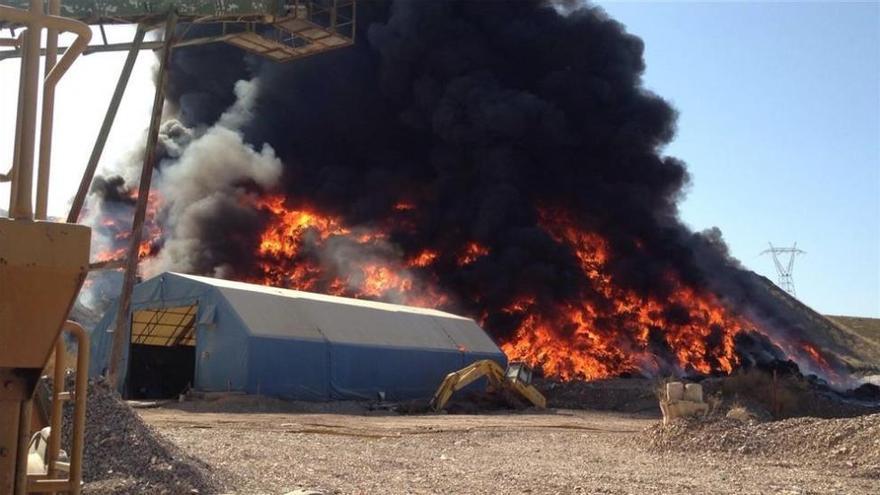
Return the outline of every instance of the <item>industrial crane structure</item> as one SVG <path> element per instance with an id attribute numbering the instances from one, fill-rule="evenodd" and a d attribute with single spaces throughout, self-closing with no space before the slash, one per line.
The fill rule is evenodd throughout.
<path id="1" fill-rule="evenodd" d="M 163 41 L 109 44 L 103 26 L 111 24 L 135 24 L 149 29 L 162 26 L 169 15 L 174 13 L 177 25 L 184 28 L 176 33 L 174 47 L 223 41 L 276 61 L 285 62 L 353 44 L 355 34 L 356 0 L 122 0 L 113 2 L 98 0 L 67 0 L 62 3 L 49 0 L 49 14 L 77 20 L 98 27 L 103 42 L 87 46 L 83 53 L 129 50 L 136 45 L 141 49 L 161 49 Z M 4 0 L 3 5 L 24 10 L 29 9 L 30 0 Z M 19 49 L 0 52 L 0 60 L 22 55 Z M 196 25 L 206 28 L 193 30 Z M 52 5 L 58 3 L 57 8 L 53 10 Z"/>
<path id="2" fill-rule="evenodd" d="M 125 270 L 109 378 L 113 382 L 124 340 L 120 335 L 130 330 L 129 312 L 130 296 L 137 272 L 138 252 L 149 193 L 171 50 L 203 43 L 225 42 L 280 63 L 352 45 L 355 37 L 356 0 L 0 0 L 0 60 L 21 57 L 15 137 L 11 168 L 0 172 L 0 182 L 10 182 L 9 217 L 0 217 L 0 494 L 80 493 L 89 344 L 86 331 L 66 318 L 89 271 L 90 228 L 76 224 L 138 53 L 143 49 L 159 50 L 159 71 Z M 129 52 L 66 223 L 47 221 L 55 87 L 79 55 L 95 52 L 125 50 Z M 33 423 L 34 389 L 55 348 L 54 382 L 49 430 Z M 64 349 L 60 334 L 69 332 L 78 340 L 76 386 L 73 392 L 64 391 Z M 64 400 L 74 400 L 74 421 L 69 461 L 60 455 L 61 405 Z M 135 24 L 137 28 L 131 43 L 109 44 L 103 31 L 106 24 Z M 145 33 L 164 27 L 162 40 L 145 42 Z M 76 39 L 68 46 L 59 48 L 59 33 L 73 33 Z M 91 44 L 94 25 L 101 33 L 102 43 Z M 38 466 L 28 466 L 28 454 L 39 456 Z M 45 76 L 41 79 L 38 64 L 45 54 Z"/>

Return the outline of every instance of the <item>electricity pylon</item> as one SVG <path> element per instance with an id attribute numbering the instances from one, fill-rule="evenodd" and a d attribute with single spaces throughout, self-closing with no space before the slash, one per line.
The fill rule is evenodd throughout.
<path id="1" fill-rule="evenodd" d="M 797 255 L 802 254 L 806 254 L 806 252 L 798 249 L 796 241 L 792 247 L 775 247 L 768 242 L 770 248 L 761 252 L 760 255 L 771 254 L 778 273 L 778 286 L 793 296 L 796 296 L 795 288 L 792 275 L 794 261 Z M 789 255 L 786 263 L 780 260 L 780 255 Z"/>

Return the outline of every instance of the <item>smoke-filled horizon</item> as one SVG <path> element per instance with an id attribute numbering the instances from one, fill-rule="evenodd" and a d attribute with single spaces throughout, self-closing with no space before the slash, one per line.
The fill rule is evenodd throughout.
<path id="1" fill-rule="evenodd" d="M 250 119 L 241 129 L 246 141 L 257 147 L 268 142 L 284 163 L 282 188 L 293 200 L 301 200 L 356 225 L 385 220 L 400 201 L 418 201 L 419 240 L 399 231 L 398 245 L 438 246 L 455 235 L 510 253 L 516 272 L 524 268 L 515 251 L 529 252 L 538 270 L 554 280 L 544 288 L 563 294 L 578 284 L 563 277 L 573 262 L 538 225 L 538 206 L 564 205 L 584 227 L 600 232 L 622 254 L 613 261 L 623 283 L 645 291 L 662 292 L 669 289 L 661 276 L 672 267 L 688 278 L 700 275 L 681 237 L 689 234 L 678 220 L 676 203 L 688 179 L 683 162 L 658 152 L 674 135 L 675 111 L 668 103 L 641 87 L 643 43 L 597 8 L 583 8 L 565 17 L 545 1 L 524 2 L 413 2 L 361 4 L 361 36 L 356 47 L 288 64 L 273 64 L 223 45 L 177 52 L 171 76 L 171 97 L 185 126 L 210 126 L 235 100 L 233 88 L 237 80 L 256 77 L 261 81 Z M 637 249 L 634 240 L 640 239 L 645 249 Z"/>
<path id="2" fill-rule="evenodd" d="M 172 270 L 410 303 L 402 288 L 434 300 L 434 305 L 478 318 L 509 353 L 569 376 L 599 377 L 628 372 L 659 373 L 729 371 L 760 353 L 791 357 L 814 372 L 821 366 L 802 351 L 796 327 L 756 290 L 755 283 L 728 254 L 718 229 L 694 234 L 679 219 L 677 205 L 689 181 L 685 163 L 662 152 L 675 134 L 676 110 L 667 102 L 642 86 L 644 43 L 597 7 L 585 6 L 565 13 L 544 1 L 480 2 L 359 2 L 359 38 L 353 47 L 287 64 L 270 63 L 223 44 L 175 51 L 170 76 L 169 101 L 177 116 L 163 126 L 163 160 L 157 175 L 162 241 L 144 264 L 148 272 Z M 409 283 L 372 293 L 363 286 L 378 261 L 392 264 Z M 100 179 L 95 189 L 105 205 L 130 202 L 130 193 L 118 179 Z M 276 236 L 297 248 L 267 246 L 266 231 L 281 228 L 292 213 L 300 224 L 319 228 Z M 556 369 L 551 361 L 572 361 Z M 767 338 L 777 346 L 754 344 Z M 559 341 L 568 345 L 551 353 Z"/>

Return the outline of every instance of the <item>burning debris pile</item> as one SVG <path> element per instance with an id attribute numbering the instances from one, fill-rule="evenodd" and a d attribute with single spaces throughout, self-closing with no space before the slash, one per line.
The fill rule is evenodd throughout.
<path id="1" fill-rule="evenodd" d="M 718 230 L 693 233 L 679 220 L 676 204 L 689 180 L 684 163 L 662 152 L 675 133 L 676 112 L 668 103 L 642 86 L 643 43 L 597 7 L 568 8 L 539 0 L 502 2 L 374 2 L 359 7 L 360 38 L 354 47 L 287 65 L 264 62 L 227 46 L 192 47 L 175 53 L 169 91 L 177 117 L 164 124 L 161 155 L 141 254 L 144 276 L 171 270 L 327 293 L 439 308 L 474 316 L 501 344 L 508 356 L 540 367 L 545 375 L 563 379 L 723 373 L 770 360 L 794 360 L 804 371 L 835 379 L 835 363 L 798 335 L 798 329 L 727 252 Z M 91 221 L 105 241 L 96 259 L 114 258 L 124 244 L 134 187 L 112 176 L 97 182 L 90 202 Z"/>

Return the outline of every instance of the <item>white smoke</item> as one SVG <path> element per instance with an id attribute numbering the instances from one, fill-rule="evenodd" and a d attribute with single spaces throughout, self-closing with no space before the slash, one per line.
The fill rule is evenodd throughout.
<path id="1" fill-rule="evenodd" d="M 281 175 L 282 165 L 271 146 L 265 144 L 258 150 L 245 142 L 239 129 L 252 118 L 252 109 L 259 90 L 259 81 L 255 79 L 250 81 L 240 81 L 235 85 L 236 102 L 224 113 L 216 124 L 206 129 L 188 129 L 176 121 L 166 121 L 163 134 L 166 153 L 175 159 L 173 163 L 164 163 L 155 187 L 161 199 L 165 230 L 164 244 L 158 256 L 143 263 L 142 274 L 148 277 L 164 271 L 192 272 L 195 268 L 194 260 L 202 251 L 200 226 L 200 219 L 222 207 L 228 207 L 244 194 L 242 184 L 251 182 L 267 190 L 276 185 Z"/>

